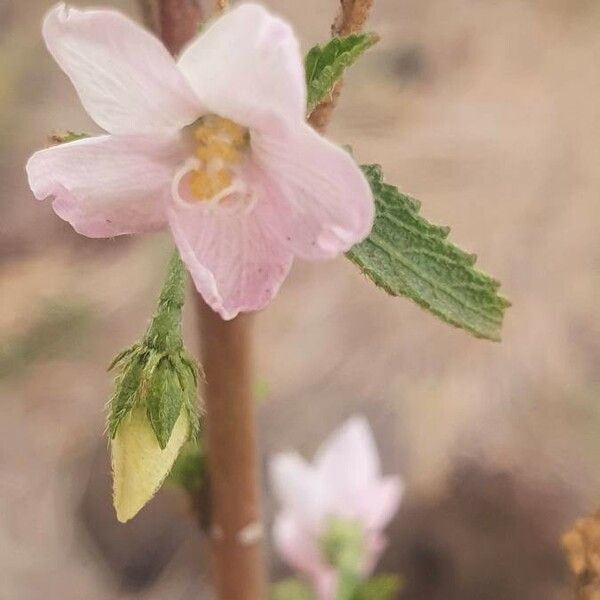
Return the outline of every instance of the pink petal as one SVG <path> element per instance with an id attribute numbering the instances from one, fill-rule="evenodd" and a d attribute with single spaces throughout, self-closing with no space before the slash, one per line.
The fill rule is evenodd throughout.
<path id="1" fill-rule="evenodd" d="M 374 217 L 374 202 L 371 190 L 362 172 L 349 154 L 316 133 L 311 127 L 303 123 L 293 129 L 281 128 L 278 133 L 262 134 L 252 134 L 252 148 L 256 159 L 270 178 L 272 202 L 272 226 L 275 233 L 293 253 L 303 258 L 312 260 L 331 258 L 347 250 L 370 234 Z"/>
<path id="2" fill-rule="evenodd" d="M 400 478 L 396 476 L 382 478 L 376 485 L 372 487 L 366 500 L 366 505 L 364 509 L 365 519 L 365 526 L 370 529 L 381 530 L 386 527 L 393 517 L 399 506 L 403 494 L 404 488 L 403 484 Z"/>
<path id="3" fill-rule="evenodd" d="M 367 535 L 365 553 L 361 567 L 361 574 L 364 578 L 368 578 L 375 568 L 383 552 L 387 546 L 387 539 L 379 532 L 374 532 Z"/>
<path id="4" fill-rule="evenodd" d="M 313 576 L 313 584 L 316 590 L 318 600 L 336 600 L 337 594 L 338 576 L 334 568 L 328 566 L 322 569 L 316 576 Z"/>
<path id="5" fill-rule="evenodd" d="M 36 152 L 29 160 L 26 167 L 30 186 L 36 198 L 40 200 L 54 195 L 53 207 L 58 216 L 67 221 L 80 233 L 89 237 L 108 237 L 157 229 L 166 223 L 164 204 L 175 168 L 182 159 L 182 148 L 175 138 L 162 138 L 154 136 L 100 136 L 67 143 Z"/>
<path id="6" fill-rule="evenodd" d="M 192 122 L 200 115 L 199 104 L 177 67 L 174 60 L 159 40 L 122 14 L 111 10 L 77 10 L 60 3 L 47 14 L 43 26 L 43 33 L 48 49 L 75 86 L 85 109 L 100 126 L 111 133 L 145 133 L 176 130 Z"/>
<path id="7" fill-rule="evenodd" d="M 234 197 L 228 207 L 200 201 L 195 203 L 173 202 L 167 214 L 171 229 L 182 258 L 191 274 L 198 291 L 209 305 L 225 319 L 233 319 L 239 312 L 260 310 L 275 296 L 291 267 L 292 255 L 271 235 L 262 222 L 260 208 L 248 204 L 254 201 L 244 197 Z"/>
<path id="8" fill-rule="evenodd" d="M 313 468 L 309 465 L 295 452 L 277 454 L 270 462 L 270 477 L 274 491 L 281 505 L 294 516 L 297 521 L 304 524 L 305 528 L 316 535 L 321 531 L 332 505 L 331 498 L 326 485 Z"/>
<path id="9" fill-rule="evenodd" d="M 256 4 L 243 4 L 218 19 L 185 50 L 179 60 L 179 66 L 202 103 L 212 111 L 246 126 L 256 128 L 270 127 L 275 117 L 297 123 L 303 121 L 306 107 L 306 90 L 302 57 L 298 42 L 291 27 L 284 21 L 270 14 L 262 7 Z"/>
<path id="10" fill-rule="evenodd" d="M 339 509 L 344 515 L 350 507 L 363 504 L 363 499 L 377 482 L 380 470 L 379 459 L 371 430 L 366 420 L 361 417 L 352 417 L 342 427 L 332 434 L 319 449 L 315 457 L 315 465 L 321 477 L 329 483 L 340 503 Z M 355 514 L 346 516 L 360 516 Z"/>
<path id="11" fill-rule="evenodd" d="M 318 576 L 329 567 L 321 554 L 317 540 L 311 535 L 299 524 L 291 513 L 283 511 L 276 518 L 273 529 L 274 544 L 278 553 L 289 566 L 313 577 Z"/>

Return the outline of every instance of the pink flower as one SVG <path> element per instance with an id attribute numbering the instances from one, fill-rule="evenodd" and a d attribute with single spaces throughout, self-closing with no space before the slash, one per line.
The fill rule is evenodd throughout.
<path id="1" fill-rule="evenodd" d="M 321 543 L 333 518 L 357 522 L 362 525 L 365 542 L 365 550 L 361 573 L 366 577 L 370 574 L 386 544 L 382 531 L 396 512 L 402 495 L 403 485 L 399 477 L 381 477 L 379 459 L 370 427 L 363 417 L 352 417 L 317 450 L 313 465 L 308 464 L 295 452 L 278 454 L 270 463 L 270 474 L 275 493 L 282 506 L 274 524 L 274 540 L 276 548 L 285 561 L 292 567 L 311 578 L 320 600 L 335 600 L 337 579 L 335 571 L 323 555 Z"/>
<path id="2" fill-rule="evenodd" d="M 80 140 L 36 152 L 26 164 L 30 186 L 37 199 L 53 196 L 53 209 L 80 233 L 90 237 L 106 237 L 150 231 L 168 226 L 198 290 L 207 302 L 227 320 L 239 312 L 261 309 L 273 298 L 288 272 L 294 256 L 311 260 L 328 259 L 342 253 L 367 236 L 373 224 L 374 206 L 371 191 L 359 168 L 345 151 L 315 133 L 305 122 L 306 92 L 300 47 L 290 26 L 255 3 L 242 5 L 215 21 L 183 51 L 178 60 L 173 59 L 159 40 L 122 15 L 111 10 L 77 10 L 61 4 L 51 10 L 44 21 L 43 34 L 50 53 L 72 81 L 87 112 L 109 134 Z"/>

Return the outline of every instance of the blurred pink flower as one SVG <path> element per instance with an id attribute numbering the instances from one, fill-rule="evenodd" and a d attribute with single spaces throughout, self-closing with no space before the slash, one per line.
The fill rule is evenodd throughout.
<path id="1" fill-rule="evenodd" d="M 380 462 L 371 430 L 366 420 L 361 417 L 352 417 L 317 450 L 313 465 L 309 464 L 295 452 L 281 453 L 273 458 L 270 465 L 271 482 L 282 509 L 276 517 L 273 534 L 276 549 L 288 564 L 311 579 L 320 600 L 335 600 L 337 581 L 336 573 L 323 554 L 321 544 L 332 518 L 359 522 L 363 527 L 365 550 L 361 572 L 365 578 L 371 573 L 386 544 L 386 539 L 382 532 L 397 510 L 403 491 L 402 481 L 398 476 L 382 477 L 380 473 Z"/>
<path id="2" fill-rule="evenodd" d="M 42 29 L 48 49 L 75 86 L 86 112 L 109 134 L 70 142 L 34 153 L 27 165 L 30 187 L 38 199 L 54 196 L 53 209 L 80 233 L 93 238 L 145 232 L 168 226 L 201 295 L 226 320 L 239 312 L 260 309 L 273 298 L 287 274 L 294 256 L 315 260 L 333 258 L 368 236 L 374 219 L 373 197 L 364 176 L 347 152 L 315 133 L 305 122 L 306 95 L 303 64 L 298 42 L 290 26 L 257 4 L 243 4 L 216 20 L 184 50 L 176 62 L 158 39 L 118 12 L 107 10 L 77 10 L 61 4 L 49 11 Z"/>

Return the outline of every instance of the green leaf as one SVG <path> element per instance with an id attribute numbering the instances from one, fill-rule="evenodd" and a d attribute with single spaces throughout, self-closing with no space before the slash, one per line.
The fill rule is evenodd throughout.
<path id="1" fill-rule="evenodd" d="M 154 369 L 149 381 L 146 402 L 147 414 L 161 449 L 165 449 L 170 438 L 172 431 L 184 405 L 184 389 L 180 382 L 180 379 L 170 358 L 164 357 Z"/>
<path id="2" fill-rule="evenodd" d="M 299 580 L 290 578 L 279 582 L 273 585 L 272 592 L 272 596 L 273 600 L 315 600 L 315 596 L 309 585 Z"/>
<path id="3" fill-rule="evenodd" d="M 346 254 L 374 283 L 392 295 L 405 295 L 448 323 L 466 330 L 476 337 L 499 341 L 505 309 L 511 304 L 498 293 L 499 282 L 474 268 L 476 256 L 468 254 L 446 240 L 450 229 L 431 224 L 419 214 L 420 203 L 399 192 L 397 188 L 385 183 L 379 165 L 367 165 L 362 167 L 375 197 L 376 215 L 374 226 L 368 238 L 354 247 Z"/>
<path id="4" fill-rule="evenodd" d="M 359 588 L 354 596 L 353 600 L 391 600 L 396 597 L 402 586 L 402 582 L 401 578 L 395 575 L 387 574 L 384 574 L 375 576 L 360 584 Z"/>
<path id="5" fill-rule="evenodd" d="M 141 342 L 134 345 L 117 355 L 108 369 L 117 368 L 119 373 L 115 383 L 115 390 L 111 399 L 108 420 L 108 432 L 113 440 L 122 421 L 138 405 L 143 407 L 161 449 L 165 449 L 183 409 L 187 412 L 186 421 L 189 426 L 189 438 L 195 438 L 199 430 L 198 399 L 198 386 L 200 371 L 197 363 L 190 353 L 184 348 L 182 338 L 182 309 L 185 295 L 186 269 L 176 251 L 171 259 L 156 311 Z"/>
<path id="6" fill-rule="evenodd" d="M 334 85 L 341 77 L 345 69 L 354 63 L 361 54 L 376 43 L 379 38 L 375 33 L 354 33 L 344 37 L 335 37 L 325 44 L 313 47 L 308 53 L 305 59 L 305 69 L 307 89 L 307 109 L 308 115 L 332 90 Z"/>

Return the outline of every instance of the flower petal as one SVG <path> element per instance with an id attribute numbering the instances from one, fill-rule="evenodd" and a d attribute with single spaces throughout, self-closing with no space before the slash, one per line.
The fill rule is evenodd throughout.
<path id="1" fill-rule="evenodd" d="M 260 128 L 268 127 L 274 116 L 296 123 L 304 121 L 306 106 L 306 88 L 302 58 L 298 42 L 292 29 L 286 22 L 272 15 L 264 8 L 255 4 L 244 4 L 220 17 L 183 52 L 178 63 L 180 68 L 203 105 L 215 113 L 233 120 L 247 127 Z"/>
<path id="2" fill-rule="evenodd" d="M 289 566 L 309 576 L 316 582 L 326 586 L 328 576 L 333 570 L 324 559 L 319 549 L 317 539 L 305 530 L 296 520 L 292 514 L 287 511 L 283 511 L 276 516 L 273 528 L 273 535 L 274 545 L 278 553 Z"/>
<path id="3" fill-rule="evenodd" d="M 397 510 L 403 494 L 404 486 L 400 477 L 394 476 L 381 479 L 369 492 L 365 509 L 365 521 L 366 527 L 375 530 L 381 530 L 386 527 L 393 517 Z"/>
<path id="4" fill-rule="evenodd" d="M 308 464 L 295 452 L 279 453 L 270 462 L 270 475 L 273 488 L 280 503 L 309 531 L 316 533 L 320 532 L 330 511 L 331 505 L 331 496 L 328 489 L 327 482 L 321 479 L 315 469 Z"/>
<path id="5" fill-rule="evenodd" d="M 318 450 L 315 457 L 315 465 L 321 477 L 335 490 L 336 498 L 343 503 L 349 499 L 355 500 L 364 497 L 377 482 L 380 471 L 379 459 L 371 430 L 366 420 L 361 417 L 352 417 L 341 428 L 332 434 Z M 344 513 L 348 504 L 339 507 Z"/>
<path id="6" fill-rule="evenodd" d="M 67 221 L 81 234 L 90 237 L 109 237 L 158 229 L 166 224 L 164 207 L 174 170 L 182 159 L 183 148 L 174 137 L 140 136 L 100 136 L 67 143 L 36 152 L 29 160 L 26 167 L 30 186 L 37 199 L 54 196 L 53 207 L 58 216 Z"/>
<path id="7" fill-rule="evenodd" d="M 97 124 L 109 132 L 122 134 L 172 131 L 193 122 L 200 114 L 199 104 L 177 67 L 174 60 L 159 40 L 122 14 L 111 10 L 76 10 L 61 3 L 48 12 L 43 25 L 43 33 L 48 49 L 75 86 L 84 107 Z"/>
<path id="8" fill-rule="evenodd" d="M 294 130 L 283 128 L 276 134 L 253 134 L 252 147 L 256 159 L 270 179 L 274 218 L 273 231 L 293 253 L 303 258 L 312 260 L 331 258 L 347 250 L 370 234 L 374 217 L 374 202 L 371 190 L 362 172 L 348 153 L 319 135 L 308 124 L 302 124 Z"/>
<path id="9" fill-rule="evenodd" d="M 190 435 L 190 426 L 187 411 L 182 410 L 174 426 L 171 436 L 165 449 L 161 449 L 146 414 L 146 409 L 138 404 L 122 421 L 111 444 L 111 460 L 113 472 L 113 500 L 118 520 L 123 523 L 133 518 L 158 490 L 171 469 L 183 445 Z"/>
<path id="10" fill-rule="evenodd" d="M 290 269 L 293 256 L 266 230 L 256 207 L 243 208 L 246 198 L 232 199 L 233 206 L 203 206 L 202 201 L 194 203 L 174 202 L 168 212 L 169 223 L 178 249 L 191 274 L 198 291 L 209 305 L 225 319 L 233 319 L 239 312 L 259 310 L 264 307 L 275 295 Z"/>
<path id="11" fill-rule="evenodd" d="M 378 531 L 367 533 L 365 552 L 361 566 L 361 574 L 364 578 L 368 578 L 374 570 L 376 565 L 387 546 L 387 538 Z"/>

